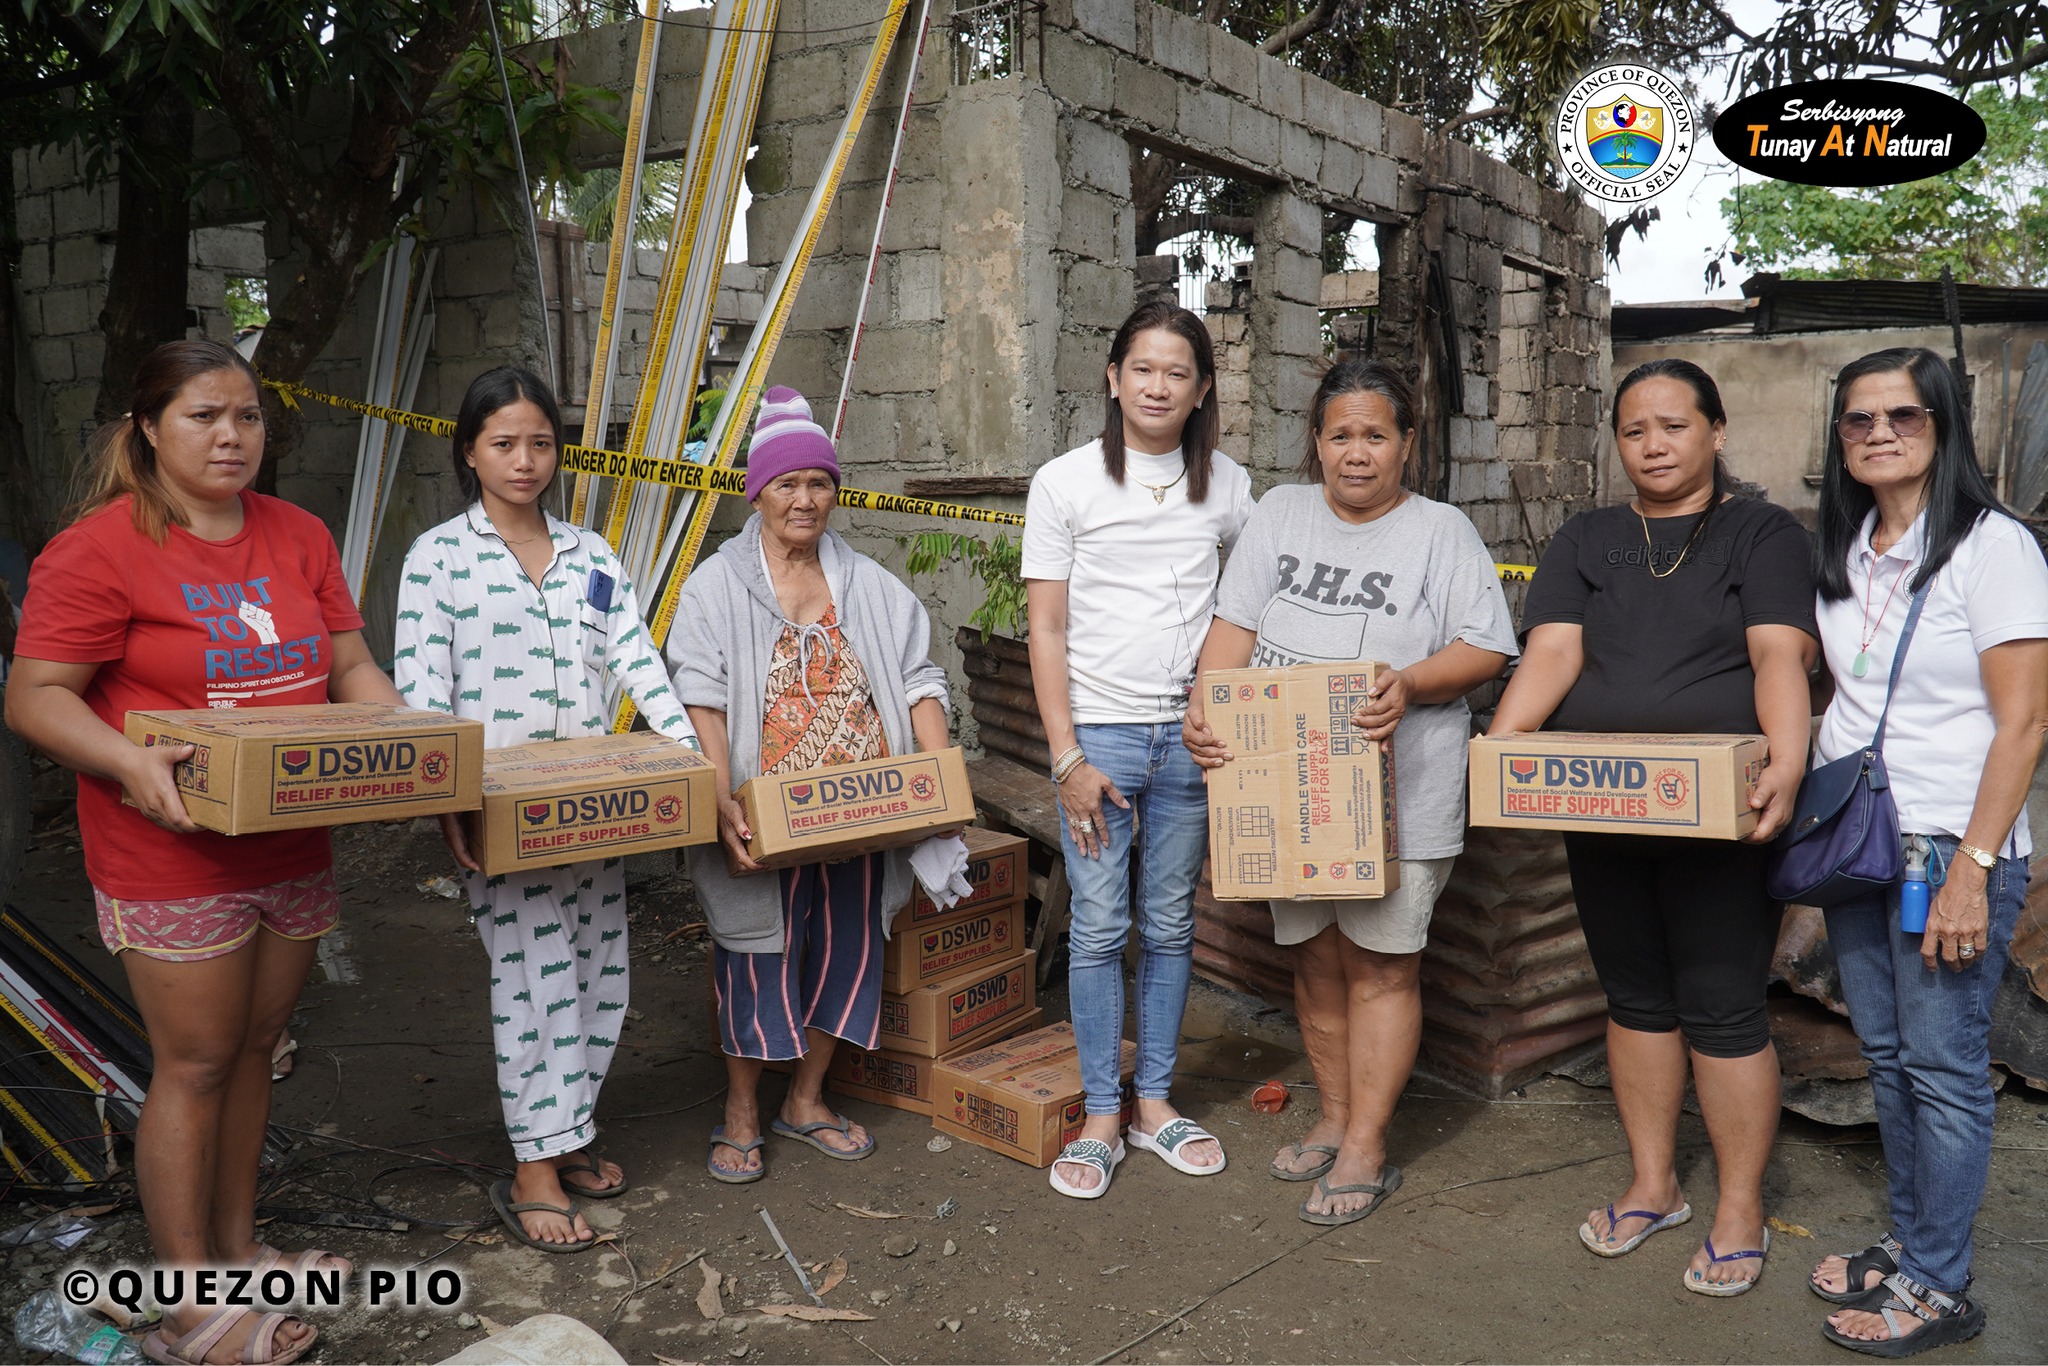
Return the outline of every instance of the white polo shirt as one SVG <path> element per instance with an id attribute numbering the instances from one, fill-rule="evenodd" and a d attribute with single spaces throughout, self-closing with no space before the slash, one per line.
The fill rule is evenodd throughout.
<path id="1" fill-rule="evenodd" d="M 1979 654 L 2009 640 L 2048 637 L 2048 564 L 2030 532 L 2010 516 L 1994 513 L 1982 517 L 1932 582 L 1892 703 L 1884 752 L 1902 832 L 1964 837 L 1996 728 L 1979 667 Z M 1923 559 L 1925 513 L 1884 556 L 1873 555 L 1869 543 L 1878 513 L 1867 516 L 1847 563 L 1851 594 L 1841 601 L 1817 603 L 1821 640 L 1836 690 L 1817 739 L 1816 764 L 1836 759 L 1870 742 L 1884 705 L 1889 674 L 1910 604 L 1913 576 Z M 2001 855 L 2028 857 L 2032 844 L 2024 805 Z M 1867 628 L 1873 635 L 1866 674 L 1858 679 L 1852 667 Z"/>

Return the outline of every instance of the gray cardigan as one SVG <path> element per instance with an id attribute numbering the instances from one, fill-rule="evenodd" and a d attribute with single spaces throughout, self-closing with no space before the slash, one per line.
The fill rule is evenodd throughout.
<path id="1" fill-rule="evenodd" d="M 766 684 L 775 645 L 786 625 L 763 562 L 758 512 L 683 585 L 665 653 L 681 703 L 725 712 L 733 788 L 759 775 Z M 844 639 L 863 665 L 891 754 L 909 754 L 916 749 L 909 713 L 912 703 L 928 698 L 949 702 L 944 671 L 929 659 L 930 621 L 924 606 L 906 586 L 874 559 L 853 550 L 837 532 L 827 530 L 818 549 Z M 784 947 L 779 877 L 771 873 L 733 877 L 727 870 L 722 843 L 689 847 L 686 862 L 715 942 L 732 953 L 780 953 Z M 913 885 L 907 850 L 890 853 L 883 890 L 882 927 L 886 937 L 891 911 L 908 900 Z"/>

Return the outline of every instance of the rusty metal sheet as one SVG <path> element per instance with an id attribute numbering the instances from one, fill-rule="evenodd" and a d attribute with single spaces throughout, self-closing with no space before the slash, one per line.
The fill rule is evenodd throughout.
<path id="1" fill-rule="evenodd" d="M 1595 977 L 1576 915 L 1561 837 L 1551 832 L 1473 829 L 1435 912 L 1421 970 L 1424 1005 L 1422 1065 L 1437 1076 L 1495 1098 L 1527 1082 L 1605 1033 L 1605 998 Z"/>

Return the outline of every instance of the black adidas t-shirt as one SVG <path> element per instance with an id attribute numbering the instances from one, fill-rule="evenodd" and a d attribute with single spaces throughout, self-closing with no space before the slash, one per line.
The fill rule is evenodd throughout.
<path id="1" fill-rule="evenodd" d="M 1699 542 L 1679 558 L 1697 523 L 1695 516 L 1648 519 L 1648 545 L 1644 521 L 1628 503 L 1578 514 L 1564 525 L 1545 552 L 1526 596 L 1521 633 L 1548 622 L 1583 626 L 1584 670 L 1547 724 L 1547 729 L 1596 732 L 1759 733 L 1746 628 L 1789 624 L 1817 637 L 1811 537 L 1789 512 L 1766 501 L 1737 497 L 1721 504 Z"/>

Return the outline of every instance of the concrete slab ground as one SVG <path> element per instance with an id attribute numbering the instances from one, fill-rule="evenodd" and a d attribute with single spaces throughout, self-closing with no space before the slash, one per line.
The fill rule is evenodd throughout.
<path id="1" fill-rule="evenodd" d="M 1784 1223 L 1758 1289 L 1728 1302 L 1684 1292 L 1679 1276 L 1712 1218 L 1712 1167 L 1698 1120 L 1684 1122 L 1683 1177 L 1701 1218 L 1612 1263 L 1584 1253 L 1577 1223 L 1626 1184 L 1622 1135 L 1608 1094 L 1552 1078 L 1505 1104 L 1480 1104 L 1419 1079 L 1405 1096 L 1390 1144 L 1406 1184 L 1372 1219 L 1346 1229 L 1317 1230 L 1294 1216 L 1305 1189 L 1266 1176 L 1271 1153 L 1309 1123 L 1315 1092 L 1299 1084 L 1282 1115 L 1256 1115 L 1247 1099 L 1257 1079 L 1309 1080 L 1290 1021 L 1245 998 L 1198 985 L 1179 1084 L 1184 1107 L 1224 1139 L 1232 1164 L 1222 1176 L 1195 1181 L 1135 1152 L 1104 1199 L 1084 1204 L 1053 1195 L 1042 1173 L 961 1142 L 934 1154 L 924 1118 L 856 1102 L 844 1107 L 879 1139 L 873 1159 L 847 1164 L 771 1139 L 768 1179 L 746 1188 L 713 1184 L 702 1166 L 724 1079 L 705 1015 L 706 956 L 678 881 L 668 876 L 634 892 L 633 1011 L 600 1111 L 602 1151 L 625 1167 L 634 1189 L 586 1211 L 612 1242 L 589 1254 L 550 1257 L 509 1243 L 488 1223 L 464 1233 L 423 1224 L 403 1233 L 271 1224 L 265 1235 L 280 1246 L 330 1245 L 365 1266 L 457 1270 L 467 1290 L 458 1308 L 372 1313 L 357 1299 L 323 1314 L 316 1361 L 434 1362 L 536 1312 L 571 1314 L 601 1331 L 629 1361 L 806 1362 L 1849 1361 L 1818 1334 L 1825 1307 L 1804 1284 L 1819 1254 L 1864 1246 L 1884 1227 L 1881 1163 L 1873 1129 L 1832 1130 L 1788 1116 L 1767 1180 L 1771 1213 Z M 298 1074 L 276 1089 L 276 1119 L 309 1138 L 267 1200 L 354 1216 L 406 1211 L 455 1224 L 489 1215 L 479 1181 L 505 1161 L 487 1032 L 487 974 L 463 904 L 417 888 L 446 869 L 437 837 L 419 828 L 358 827 L 336 832 L 352 985 L 315 975 L 296 1023 Z M 1990 1310 L 1986 1335 L 1929 1361 L 2040 1362 L 2048 1348 L 2048 1097 L 2002 1095 L 1990 1191 L 1978 1227 L 1977 1290 Z M 23 885 L 37 890 L 26 912 L 114 982 L 120 974 L 97 944 L 74 831 L 65 820 L 41 830 Z M 5 1314 L 65 1266 L 144 1262 L 146 1243 L 132 1205 L 74 1251 L 10 1250 L 0 1284 Z M 826 1303 L 872 1316 L 856 1323 L 804 1323 L 764 1312 L 806 1300 L 758 1214 L 764 1206 L 803 1263 L 846 1267 Z M 707 1264 L 721 1274 L 723 1317 L 709 1322 L 698 1306 Z"/>

